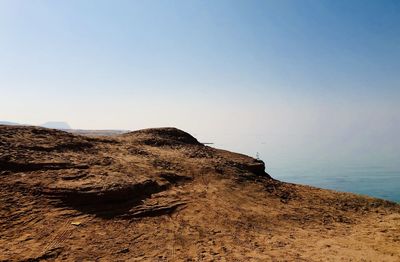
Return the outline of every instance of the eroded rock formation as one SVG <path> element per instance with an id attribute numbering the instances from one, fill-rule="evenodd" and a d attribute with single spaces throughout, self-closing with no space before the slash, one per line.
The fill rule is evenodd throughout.
<path id="1" fill-rule="evenodd" d="M 339 256 L 357 259 L 365 255 L 362 251 L 368 250 L 371 257 L 377 256 L 388 260 L 399 257 L 399 206 L 387 201 L 284 183 L 273 179 L 265 172 L 264 162 L 247 156 L 205 146 L 188 133 L 175 128 L 160 128 L 140 130 L 111 137 L 95 137 L 74 135 L 66 132 L 36 127 L 10 126 L 0 126 L 0 204 L 0 260 L 12 261 L 69 260 L 108 260 L 189 261 L 219 260 L 224 258 L 229 261 L 250 259 L 262 261 L 281 258 L 315 260 L 326 256 L 335 257 Z M 371 240 L 370 234 L 379 234 L 381 239 Z M 310 245 L 310 240 L 319 241 L 317 245 Z M 331 240 L 326 239 L 330 235 L 335 235 Z"/>

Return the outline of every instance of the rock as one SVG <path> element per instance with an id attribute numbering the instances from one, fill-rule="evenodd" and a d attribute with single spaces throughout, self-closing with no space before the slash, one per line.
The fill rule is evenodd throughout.
<path id="1" fill-rule="evenodd" d="M 398 228 L 400 208 L 396 203 L 365 197 L 281 182 L 273 179 L 265 171 L 265 164 L 261 161 L 244 155 L 206 146 L 200 143 L 190 134 L 175 128 L 159 128 L 147 129 L 106 137 L 84 136 L 58 130 L 35 127 L 0 125 L 0 261 L 42 261 L 46 260 L 91 261 L 101 260 L 108 261 L 147 260 L 184 261 L 189 257 L 207 260 L 219 260 L 222 256 L 228 261 L 245 261 L 251 259 L 259 261 L 286 260 L 302 260 L 366 260 L 365 254 L 369 254 L 367 260 L 394 260 L 399 257 L 398 239 L 393 228 Z M 329 229 L 329 253 L 322 252 Z M 371 235 L 384 235 L 386 238 L 370 238 Z M 336 257 L 332 255 L 342 253 L 349 257 Z"/>

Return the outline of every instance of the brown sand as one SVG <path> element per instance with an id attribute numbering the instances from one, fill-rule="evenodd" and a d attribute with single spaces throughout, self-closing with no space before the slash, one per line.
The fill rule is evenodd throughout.
<path id="1" fill-rule="evenodd" d="M 87 137 L 49 129 L 32 127 L 0 126 L 0 261 L 40 261 L 44 260 L 91 261 L 400 261 L 400 206 L 392 202 L 346 193 L 342 193 L 276 181 L 264 172 L 264 164 L 250 157 L 205 146 L 185 132 L 171 128 L 142 130 L 111 137 Z"/>

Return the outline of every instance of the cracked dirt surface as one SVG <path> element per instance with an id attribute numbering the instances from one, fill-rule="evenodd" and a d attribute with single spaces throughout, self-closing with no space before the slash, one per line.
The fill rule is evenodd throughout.
<path id="1" fill-rule="evenodd" d="M 189 134 L 174 128 L 145 129 L 116 136 L 102 137 L 82 136 L 45 128 L 0 125 L 0 261 L 247 261 L 400 261 L 400 205 L 391 202 L 357 195 L 280 182 L 271 178 L 264 170 L 264 163 L 247 156 L 205 146 Z"/>

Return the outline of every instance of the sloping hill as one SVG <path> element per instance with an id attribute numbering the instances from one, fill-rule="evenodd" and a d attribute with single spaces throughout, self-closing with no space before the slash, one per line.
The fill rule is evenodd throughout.
<path id="1" fill-rule="evenodd" d="M 296 260 L 300 261 L 355 260 L 398 261 L 400 257 L 400 209 L 398 204 L 387 201 L 350 194 L 285 183 L 272 179 L 264 170 L 264 163 L 247 156 L 205 146 L 189 134 L 174 128 L 146 129 L 110 137 L 87 137 L 56 130 L 36 127 L 0 126 L 0 260 L 11 261 L 71 260 L 138 261 L 245 261 Z"/>

